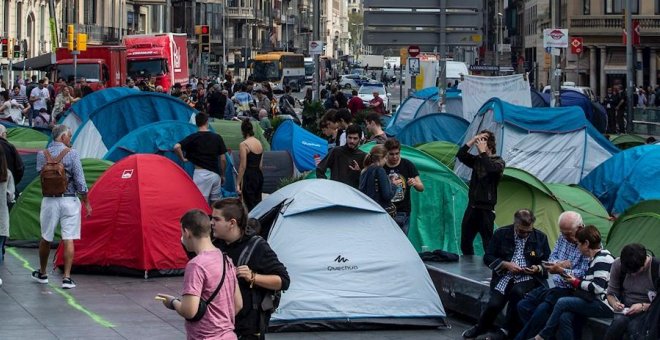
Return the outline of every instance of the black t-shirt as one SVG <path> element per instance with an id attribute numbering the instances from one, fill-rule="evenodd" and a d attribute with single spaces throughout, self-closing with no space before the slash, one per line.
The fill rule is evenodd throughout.
<path id="1" fill-rule="evenodd" d="M 224 118 L 225 109 L 227 102 L 227 98 L 219 92 L 215 91 L 209 95 L 207 99 L 209 107 L 209 112 L 208 112 L 211 117 L 222 119 Z"/>
<path id="2" fill-rule="evenodd" d="M 396 206 L 398 212 L 405 212 L 409 214 L 411 212 L 410 193 L 410 188 L 407 184 L 407 179 L 419 176 L 419 173 L 414 164 L 408 160 L 401 158 L 398 166 L 394 167 L 389 167 L 386 163 L 383 167 L 389 177 L 398 176 L 402 181 L 402 185 L 397 189 L 392 201 Z"/>
<path id="3" fill-rule="evenodd" d="M 221 136 L 211 131 L 199 131 L 188 136 L 179 142 L 186 158 L 196 166 L 216 173 L 222 176 L 219 165 L 219 157 L 227 152 L 225 144 Z"/>

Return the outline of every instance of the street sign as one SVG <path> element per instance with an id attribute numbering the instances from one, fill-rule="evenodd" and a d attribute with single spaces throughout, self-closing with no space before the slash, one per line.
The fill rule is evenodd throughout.
<path id="1" fill-rule="evenodd" d="M 568 29 L 543 29 L 543 46 L 546 47 L 564 48 L 568 48 Z"/>
<path id="2" fill-rule="evenodd" d="M 510 53 L 511 51 L 511 44 L 499 44 L 499 51 L 503 53 Z"/>
<path id="3" fill-rule="evenodd" d="M 410 73 L 410 75 L 416 75 L 420 74 L 420 59 L 415 57 L 409 57 L 408 60 L 407 65 L 408 63 L 408 69 Z"/>
<path id="4" fill-rule="evenodd" d="M 500 68 L 498 67 L 500 66 L 492 65 L 470 65 L 469 68 L 470 71 L 477 71 L 494 72 L 498 72 Z"/>
<path id="5" fill-rule="evenodd" d="M 580 55 L 583 51 L 583 38 L 581 37 L 572 37 L 570 42 L 571 48 L 571 53 Z"/>
<path id="6" fill-rule="evenodd" d="M 467 32 L 456 31 L 446 32 L 446 40 L 442 41 L 440 32 L 436 31 L 368 31 L 364 32 L 364 43 L 371 46 L 382 45 L 397 46 L 409 44 L 438 47 L 441 43 L 450 46 L 464 46 L 477 47 L 482 45 L 480 29 L 479 31 L 465 31 Z"/>
<path id="7" fill-rule="evenodd" d="M 408 47 L 408 54 L 412 57 L 416 57 L 419 55 L 420 51 L 420 50 L 419 46 L 413 45 L 412 45 Z"/>
<path id="8" fill-rule="evenodd" d="M 312 55 L 319 55 L 323 53 L 323 41 L 319 41 L 321 40 L 317 41 L 310 41 L 309 44 L 309 54 Z"/>

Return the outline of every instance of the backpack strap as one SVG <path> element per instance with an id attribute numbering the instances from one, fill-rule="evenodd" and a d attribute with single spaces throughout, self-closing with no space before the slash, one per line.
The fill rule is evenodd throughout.
<path id="1" fill-rule="evenodd" d="M 61 151 L 59 155 L 53 160 L 50 154 L 46 149 L 45 154 L 48 153 L 48 158 L 54 162 L 56 163 L 60 163 L 64 157 L 68 154 L 71 149 L 70 148 L 66 148 L 62 151 Z"/>
<path id="2" fill-rule="evenodd" d="M 47 150 L 49 149 L 45 149 L 43 152 L 44 155 L 47 163 L 52 163 L 53 161 L 52 157 L 49 151 Z"/>
<path id="3" fill-rule="evenodd" d="M 244 248 L 240 255 L 236 264 L 237 267 L 242 265 L 246 265 L 249 261 L 252 255 L 258 244 L 262 241 L 263 241 L 263 238 L 259 236 L 253 236 L 248 242 L 247 246 Z"/>
<path id="4" fill-rule="evenodd" d="M 651 273 L 652 283 L 656 289 L 657 290 L 659 285 L 658 278 L 659 280 L 660 268 L 660 260 L 653 256 L 652 258 L 651 269 Z"/>

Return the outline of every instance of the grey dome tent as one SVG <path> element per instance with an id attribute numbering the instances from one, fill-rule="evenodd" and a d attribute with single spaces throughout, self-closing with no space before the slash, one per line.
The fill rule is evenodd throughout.
<path id="1" fill-rule="evenodd" d="M 271 329 L 278 331 L 320 329 L 334 330 L 425 326 L 434 327 L 444 325 L 445 311 L 431 279 L 420 257 L 395 222 L 379 205 L 357 190 L 340 182 L 320 179 L 311 179 L 293 183 L 268 196 L 250 212 L 250 217 L 260 219 L 262 233 L 287 269 L 292 279 L 289 289 L 283 294 L 279 307 L 270 320 Z"/>

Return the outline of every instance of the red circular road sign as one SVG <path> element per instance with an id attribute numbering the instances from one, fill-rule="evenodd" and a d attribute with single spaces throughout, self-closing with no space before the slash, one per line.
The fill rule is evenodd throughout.
<path id="1" fill-rule="evenodd" d="M 316 41 L 312 41 L 310 44 L 311 47 L 314 48 L 318 47 L 318 45 Z"/>
<path id="2" fill-rule="evenodd" d="M 412 45 L 408 47 L 408 52 L 409 56 L 414 57 L 418 56 L 420 52 L 420 50 L 419 46 L 413 45 Z"/>

